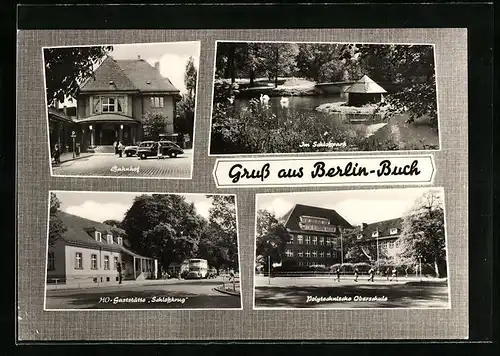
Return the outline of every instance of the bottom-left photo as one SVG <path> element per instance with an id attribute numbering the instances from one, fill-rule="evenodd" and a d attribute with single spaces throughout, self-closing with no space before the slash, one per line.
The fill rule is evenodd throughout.
<path id="1" fill-rule="evenodd" d="M 45 303 L 45 310 L 146 309 L 241 309 L 237 207 L 235 195 L 223 194 L 200 194 L 67 191 L 49 191 Z"/>

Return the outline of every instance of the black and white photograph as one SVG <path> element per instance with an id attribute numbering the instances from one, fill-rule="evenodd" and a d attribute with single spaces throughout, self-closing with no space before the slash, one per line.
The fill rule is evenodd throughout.
<path id="1" fill-rule="evenodd" d="M 371 308 L 446 309 L 450 308 L 444 198 L 444 188 L 407 188 L 401 189 L 358 190 L 346 191 L 269 194 L 257 194 L 256 203 L 255 271 L 254 278 L 254 309 L 285 309 L 308 308 L 343 309 Z"/>
<path id="2" fill-rule="evenodd" d="M 43 52 L 47 110 L 47 123 L 52 175 L 57 176 L 163 178 L 191 179 L 192 172 L 197 83 L 199 63 L 200 41 L 183 42 L 151 43 L 61 47 L 44 47 Z"/>
<path id="3" fill-rule="evenodd" d="M 174 194 L 156 193 L 61 191 L 50 191 L 46 275 L 45 310 L 148 309 L 241 309 L 238 232 L 235 195 Z"/>
<path id="4" fill-rule="evenodd" d="M 338 152 L 420 151 L 440 150 L 440 144 L 434 44 L 322 43 L 306 42 L 246 42 L 216 41 L 216 50 L 209 155 L 282 154 Z"/>

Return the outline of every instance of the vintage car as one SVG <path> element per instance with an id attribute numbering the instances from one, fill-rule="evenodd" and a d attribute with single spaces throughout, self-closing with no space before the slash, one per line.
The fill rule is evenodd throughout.
<path id="1" fill-rule="evenodd" d="M 141 159 L 146 159 L 149 157 L 158 157 L 158 147 L 160 144 L 160 149 L 162 156 L 166 156 L 174 158 L 179 155 L 184 153 L 183 149 L 179 147 L 176 143 L 169 141 L 163 141 L 159 142 L 153 142 L 152 146 L 142 147 L 138 146 L 137 152 L 137 156 Z"/>
<path id="2" fill-rule="evenodd" d="M 144 142 L 140 142 L 139 145 L 136 145 L 126 146 L 123 152 L 127 157 L 135 156 L 136 155 L 139 148 L 147 148 L 152 146 L 155 142 L 156 141 L 142 141 Z"/>

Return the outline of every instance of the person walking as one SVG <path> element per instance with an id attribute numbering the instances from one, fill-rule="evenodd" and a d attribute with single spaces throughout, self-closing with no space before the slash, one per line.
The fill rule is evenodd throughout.
<path id="1" fill-rule="evenodd" d="M 340 275 L 341 273 L 340 268 L 337 268 L 336 272 L 336 276 L 337 282 L 340 282 Z"/>
<path id="2" fill-rule="evenodd" d="M 115 140 L 113 144 L 114 149 L 115 153 L 116 156 L 118 153 L 118 141 Z"/>
<path id="3" fill-rule="evenodd" d="M 162 147 L 161 142 L 158 142 L 157 151 L 157 159 L 161 159 L 163 158 L 162 151 Z"/>
<path id="4" fill-rule="evenodd" d="M 59 164 L 61 163 L 60 159 L 61 153 L 59 144 L 56 144 L 54 147 L 54 151 L 53 155 L 54 161 L 55 164 Z"/>
<path id="5" fill-rule="evenodd" d="M 387 269 L 385 271 L 386 279 L 389 280 L 390 273 L 390 269 L 388 266 Z"/>
<path id="6" fill-rule="evenodd" d="M 355 282 L 358 282 L 358 279 L 359 273 L 357 268 L 355 268 L 354 271 L 355 278 L 354 279 Z"/>
<path id="7" fill-rule="evenodd" d="M 405 276 L 407 280 L 408 278 L 408 269 L 409 269 L 407 265 L 405 268 Z"/>
<path id="8" fill-rule="evenodd" d="M 118 262 L 117 265 L 117 270 L 119 282 L 119 284 L 122 284 L 122 267 L 120 262 Z"/>
<path id="9" fill-rule="evenodd" d="M 118 153 L 120 158 L 122 157 L 124 146 L 121 142 L 120 140 L 118 143 Z"/>
<path id="10" fill-rule="evenodd" d="M 397 283 L 397 270 L 395 266 L 392 270 L 392 274 L 390 280 L 391 282 L 394 278 Z"/>
<path id="11" fill-rule="evenodd" d="M 369 275 L 368 281 L 370 281 L 374 282 L 374 269 L 372 268 L 368 271 Z"/>

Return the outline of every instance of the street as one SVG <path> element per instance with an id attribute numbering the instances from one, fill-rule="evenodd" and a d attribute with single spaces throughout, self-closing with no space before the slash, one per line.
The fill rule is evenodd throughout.
<path id="1" fill-rule="evenodd" d="M 366 276 L 360 276 L 356 283 L 351 276 L 342 276 L 339 283 L 333 276 L 327 277 L 277 277 L 269 279 L 263 276 L 255 276 L 255 307 L 260 308 L 328 308 L 332 309 L 353 308 L 449 308 L 448 286 L 446 280 L 427 278 L 421 282 L 415 277 L 399 277 L 397 281 L 390 281 L 385 278 L 376 277 L 374 282 L 369 282 Z"/>
<path id="2" fill-rule="evenodd" d="M 175 158 L 166 157 L 163 159 L 159 159 L 152 157 L 142 160 L 135 156 L 131 157 L 120 157 L 111 153 L 101 153 L 70 161 L 64 162 L 57 166 L 53 166 L 53 174 L 61 176 L 69 175 L 86 176 L 101 176 L 124 177 L 156 177 L 160 178 L 164 177 L 173 178 L 190 178 L 193 154 L 192 150 L 185 150 L 185 153 Z"/>
<path id="3" fill-rule="evenodd" d="M 127 284 L 90 288 L 51 290 L 46 290 L 46 309 L 174 309 L 241 308 L 241 300 L 239 296 L 222 293 L 213 289 L 222 285 L 222 279 L 210 280 L 185 280 L 169 279 L 160 284 Z"/>

